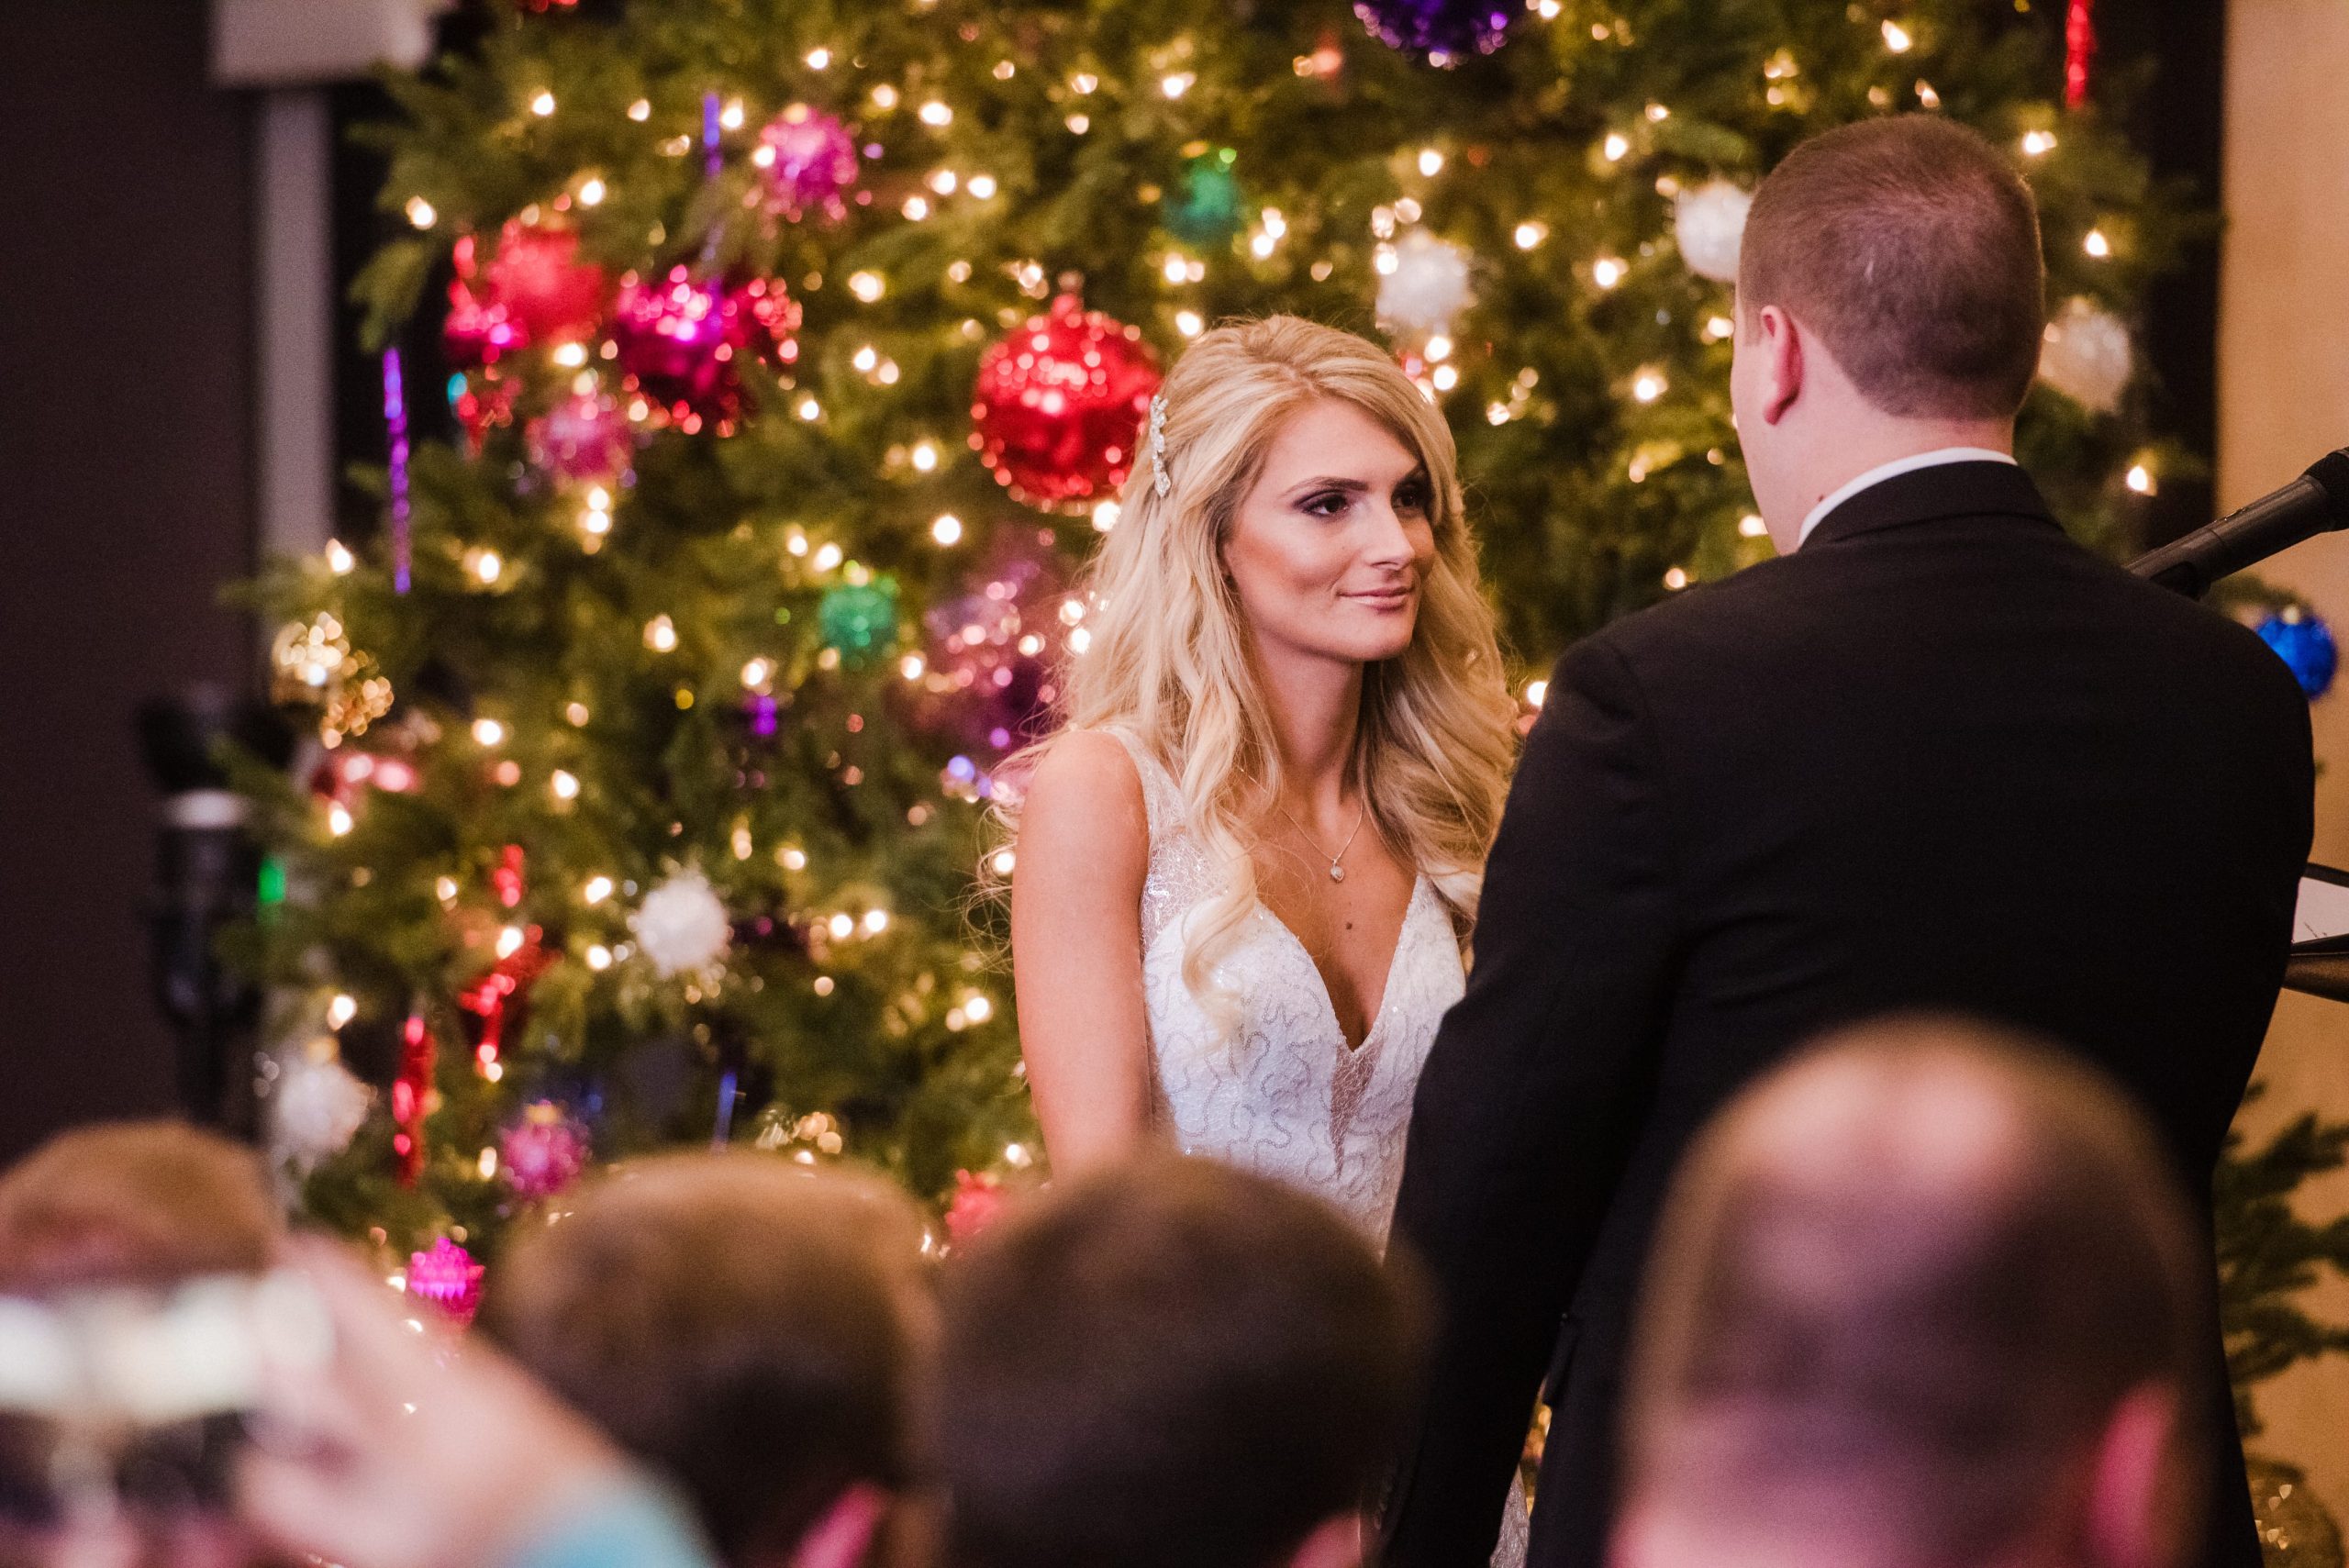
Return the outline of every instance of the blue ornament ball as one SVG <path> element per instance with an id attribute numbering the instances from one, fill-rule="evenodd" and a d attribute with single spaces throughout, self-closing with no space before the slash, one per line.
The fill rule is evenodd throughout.
<path id="1" fill-rule="evenodd" d="M 1394 49 L 1429 57 L 1431 63 L 1444 65 L 1471 53 L 1489 53 L 1501 46 L 1512 17 L 1512 6 L 1498 0 L 1357 0 L 1353 9 L 1372 34 Z"/>
<path id="2" fill-rule="evenodd" d="M 2323 695 L 2332 685 L 2337 670 L 2337 648 L 2327 624 L 2314 614 L 2292 607 L 2265 618 L 2255 628 L 2259 636 L 2281 657 L 2310 700 Z"/>

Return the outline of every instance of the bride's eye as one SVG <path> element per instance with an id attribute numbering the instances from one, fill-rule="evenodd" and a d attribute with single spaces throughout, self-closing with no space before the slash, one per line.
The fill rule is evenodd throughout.
<path id="1" fill-rule="evenodd" d="M 1330 490 L 1308 496 L 1299 504 L 1299 509 L 1310 516 L 1320 518 L 1330 518 L 1342 515 L 1350 504 L 1351 498 L 1342 491 Z"/>
<path id="2" fill-rule="evenodd" d="M 1431 499 L 1429 488 L 1423 481 L 1411 481 L 1397 488 L 1394 495 L 1394 505 L 1397 512 L 1412 515 L 1424 515 L 1430 508 Z"/>

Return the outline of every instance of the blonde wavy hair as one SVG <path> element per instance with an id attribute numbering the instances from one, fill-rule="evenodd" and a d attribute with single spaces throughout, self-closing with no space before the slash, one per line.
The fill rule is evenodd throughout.
<path id="1" fill-rule="evenodd" d="M 1122 495 L 1119 518 L 1087 573 L 1089 645 L 1060 672 L 1062 732 L 1119 728 L 1138 739 L 1177 781 L 1185 826 L 1221 881 L 1190 923 L 1182 973 L 1187 988 L 1229 1029 L 1238 1009 L 1212 983 L 1216 963 L 1238 940 L 1258 898 L 1249 812 L 1282 784 L 1268 696 L 1255 671 L 1245 617 L 1223 561 L 1223 549 L 1278 430 L 1297 411 L 1323 398 L 1352 404 L 1393 435 L 1426 470 L 1435 550 L 1411 642 L 1400 655 L 1365 667 L 1356 741 L 1347 768 L 1377 832 L 1396 853 L 1431 880 L 1464 938 L 1475 921 L 1486 854 L 1497 827 L 1513 756 L 1515 712 L 1464 511 L 1453 439 L 1443 419 L 1385 350 L 1355 336 L 1297 317 L 1281 316 L 1218 327 L 1192 343 L 1163 383 L 1163 453 L 1153 462 L 1146 439 Z M 1170 483 L 1159 495 L 1157 462 Z"/>

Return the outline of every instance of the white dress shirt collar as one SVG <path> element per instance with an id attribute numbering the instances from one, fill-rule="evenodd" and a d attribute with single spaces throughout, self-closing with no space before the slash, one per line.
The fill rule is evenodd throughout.
<path id="1" fill-rule="evenodd" d="M 1967 447 L 1949 447 L 1914 454 L 1876 466 L 1858 475 L 1820 501 L 1802 520 L 1796 547 L 1799 549 L 1820 521 L 1843 503 L 1863 491 L 1898 475 L 1933 466 L 1964 462 L 1994 462 L 2015 466 L 2016 461 L 2010 454 L 1989 449 Z"/>

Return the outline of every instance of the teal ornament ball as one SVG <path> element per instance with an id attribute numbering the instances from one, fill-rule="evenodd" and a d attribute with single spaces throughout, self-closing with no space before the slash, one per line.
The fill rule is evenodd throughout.
<path id="1" fill-rule="evenodd" d="M 1164 204 L 1161 220 L 1171 234 L 1189 244 L 1203 247 L 1225 245 L 1239 232 L 1246 219 L 1246 205 L 1238 178 L 1231 170 L 1237 154 L 1228 148 L 1193 159 L 1184 173 L 1180 194 Z"/>
<path id="2" fill-rule="evenodd" d="M 893 578 L 883 576 L 863 584 L 842 584 L 825 592 L 818 609 L 823 644 L 838 652 L 843 664 L 852 668 L 863 667 L 888 654 L 897 635 L 897 587 Z"/>

